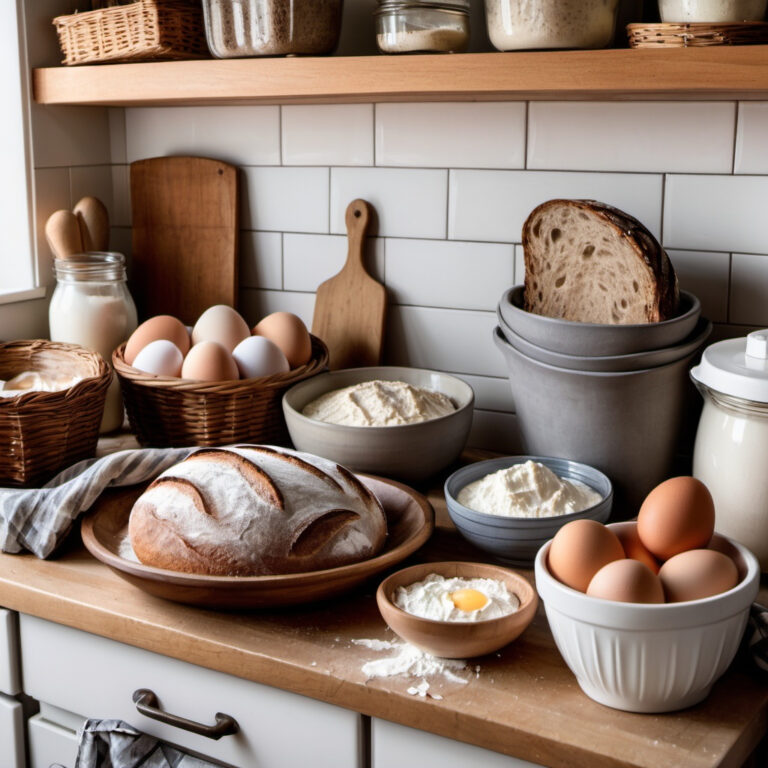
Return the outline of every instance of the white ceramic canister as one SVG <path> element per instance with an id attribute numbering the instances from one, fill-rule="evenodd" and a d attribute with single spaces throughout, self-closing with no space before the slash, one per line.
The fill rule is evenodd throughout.
<path id="1" fill-rule="evenodd" d="M 764 19 L 766 11 L 766 0 L 659 0 L 659 9 L 662 22 L 670 23 L 692 22 L 697 23 L 734 23 L 760 21 Z"/>
<path id="2" fill-rule="evenodd" d="M 78 344 L 97 352 L 111 365 L 112 351 L 130 336 L 137 326 L 137 314 L 135 305 L 126 285 L 125 260 L 123 254 L 111 252 L 89 252 L 54 261 L 54 269 L 57 281 L 49 308 L 50 339 L 54 341 Z M 123 421 L 123 410 L 119 384 L 114 374 L 107 395 L 100 433 L 110 432 L 120 427 Z"/>
<path id="3" fill-rule="evenodd" d="M 690 372 L 705 401 L 698 427 L 694 450 L 693 474 L 707 485 L 714 499 L 716 514 L 716 531 L 740 542 L 755 553 L 764 572 L 768 571 L 768 329 L 754 332 L 745 337 L 718 342 L 705 349 L 701 363 Z"/>

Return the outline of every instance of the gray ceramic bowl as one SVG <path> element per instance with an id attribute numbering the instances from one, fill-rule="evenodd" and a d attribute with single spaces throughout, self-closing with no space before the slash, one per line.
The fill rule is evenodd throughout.
<path id="1" fill-rule="evenodd" d="M 524 286 L 518 285 L 505 292 L 497 308 L 505 323 L 513 332 L 539 347 L 567 355 L 602 356 L 624 355 L 669 347 L 679 344 L 694 331 L 701 312 L 701 306 L 697 297 L 685 291 L 680 291 L 680 312 L 676 317 L 659 323 L 620 325 L 581 323 L 529 313 L 523 309 Z"/>
<path id="2" fill-rule="evenodd" d="M 470 386 L 460 379 L 444 373 L 412 368 L 382 366 L 342 370 L 320 374 L 297 384 L 287 391 L 283 398 L 283 410 L 290 436 L 296 448 L 333 460 L 353 470 L 410 480 L 420 480 L 432 476 L 453 462 L 460 454 L 466 442 L 472 422 L 474 394 Z M 413 385 L 438 391 L 450 397 L 458 408 L 455 412 L 440 418 L 408 425 L 380 427 L 358 427 L 328 424 L 302 415 L 302 408 L 324 393 L 374 379 L 394 381 L 399 380 Z"/>
<path id="3" fill-rule="evenodd" d="M 712 323 L 705 318 L 700 317 L 692 333 L 679 344 L 663 348 L 623 355 L 613 355 L 593 356 L 564 354 L 540 347 L 514 332 L 504 321 L 501 311 L 497 311 L 499 326 L 505 338 L 515 349 L 533 359 L 547 364 L 573 370 L 600 372 L 623 372 L 655 367 L 668 364 L 687 356 L 701 348 L 712 331 Z"/>
<path id="4" fill-rule="evenodd" d="M 611 481 L 605 474 L 587 465 L 565 459 L 536 456 L 512 456 L 474 463 L 457 470 L 446 481 L 444 489 L 449 515 L 461 534 L 474 545 L 506 563 L 518 566 L 532 566 L 537 550 L 564 525 L 573 520 L 585 518 L 604 522 L 608 520 L 611 511 L 613 492 Z M 511 518 L 487 514 L 470 509 L 457 502 L 459 492 L 467 485 L 489 474 L 524 462 L 532 460 L 545 465 L 560 477 L 582 482 L 601 494 L 601 501 L 589 508 L 580 512 L 548 518 Z"/>

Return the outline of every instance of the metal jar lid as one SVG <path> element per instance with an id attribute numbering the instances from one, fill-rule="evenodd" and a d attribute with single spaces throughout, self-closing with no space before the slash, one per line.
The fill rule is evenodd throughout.
<path id="1" fill-rule="evenodd" d="M 378 0 L 378 8 L 374 13 L 374 15 L 385 13 L 387 14 L 404 10 L 426 9 L 433 10 L 441 10 L 468 14 L 470 9 L 470 0 Z"/>
<path id="2" fill-rule="evenodd" d="M 750 333 L 747 337 L 722 341 L 711 345 L 705 349 L 700 364 L 691 370 L 691 376 L 697 382 L 717 392 L 744 400 L 763 404 L 768 403 L 768 328 Z"/>

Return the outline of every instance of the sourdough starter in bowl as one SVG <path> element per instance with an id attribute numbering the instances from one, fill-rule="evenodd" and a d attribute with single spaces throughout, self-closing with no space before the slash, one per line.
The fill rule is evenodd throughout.
<path id="1" fill-rule="evenodd" d="M 618 0 L 485 0 L 488 33 L 494 47 L 503 51 L 527 49 L 595 48 L 604 47 L 610 43 L 614 35 Z"/>

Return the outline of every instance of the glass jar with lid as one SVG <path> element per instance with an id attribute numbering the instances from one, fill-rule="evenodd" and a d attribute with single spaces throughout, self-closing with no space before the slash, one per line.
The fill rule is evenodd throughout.
<path id="1" fill-rule="evenodd" d="M 458 53 L 466 51 L 469 45 L 470 26 L 469 17 L 469 0 L 418 1 L 414 0 L 380 0 L 376 13 L 377 44 L 381 52 L 390 54 L 435 52 Z"/>
<path id="2" fill-rule="evenodd" d="M 49 307 L 50 339 L 54 341 L 78 344 L 97 352 L 110 364 L 112 351 L 130 336 L 137 326 L 137 314 L 134 302 L 127 288 L 124 255 L 113 252 L 90 252 L 54 260 L 54 271 L 57 281 Z M 124 420 L 118 380 L 114 377 L 106 395 L 107 399 L 100 429 L 102 433 L 119 428 Z"/>
<path id="3" fill-rule="evenodd" d="M 745 337 L 718 342 L 706 348 L 700 364 L 691 370 L 691 377 L 704 398 L 704 405 L 698 427 L 694 449 L 693 472 L 708 488 L 714 500 L 716 515 L 716 531 L 734 539 L 751 549 L 759 559 L 763 573 L 768 571 L 768 329 L 754 332 Z"/>

